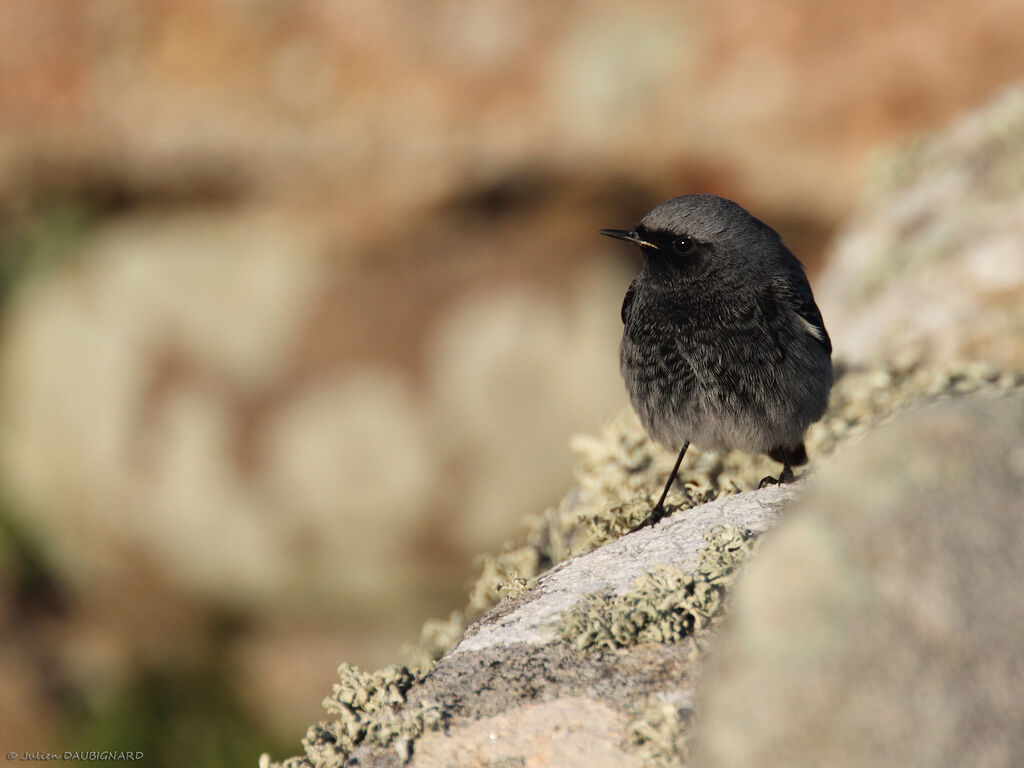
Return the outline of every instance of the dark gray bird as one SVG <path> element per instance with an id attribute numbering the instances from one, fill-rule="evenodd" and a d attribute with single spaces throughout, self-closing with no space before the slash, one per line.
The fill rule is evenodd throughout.
<path id="1" fill-rule="evenodd" d="M 792 481 L 792 466 L 806 463 L 804 433 L 826 410 L 833 379 L 830 341 L 801 263 L 782 242 L 779 234 L 735 203 L 713 195 L 697 194 L 674 198 L 652 209 L 633 230 L 602 229 L 600 233 L 639 245 L 645 264 L 627 290 L 621 312 L 624 328 L 620 349 L 620 367 L 633 406 L 650 437 L 672 450 L 682 446 L 660 499 L 643 525 L 652 525 L 667 514 L 663 505 L 689 444 L 705 449 L 738 449 L 751 454 L 766 453 L 784 465 L 778 481 L 767 477 L 762 483 Z"/>

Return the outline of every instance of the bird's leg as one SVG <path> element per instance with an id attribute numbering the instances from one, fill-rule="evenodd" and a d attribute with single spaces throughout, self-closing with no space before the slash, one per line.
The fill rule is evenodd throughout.
<path id="1" fill-rule="evenodd" d="M 767 476 L 761 480 L 758 487 L 763 488 L 769 485 L 788 483 L 794 482 L 795 476 L 792 470 L 789 459 L 789 455 L 784 447 L 780 447 L 780 451 L 783 459 L 783 469 L 778 478 Z"/>
<path id="2" fill-rule="evenodd" d="M 679 453 L 674 466 L 659 500 L 646 519 L 637 528 L 652 526 L 668 515 L 664 505 L 668 493 L 675 479 L 682 461 L 689 445 L 688 441 L 683 444 Z"/>
<path id="3" fill-rule="evenodd" d="M 778 481 L 780 484 L 785 483 L 794 483 L 795 477 L 790 464 L 788 452 L 783 447 L 781 450 L 783 457 L 783 469 L 779 476 Z"/>

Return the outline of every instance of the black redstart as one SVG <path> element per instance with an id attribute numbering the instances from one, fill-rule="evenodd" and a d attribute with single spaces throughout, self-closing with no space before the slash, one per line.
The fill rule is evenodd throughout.
<path id="1" fill-rule="evenodd" d="M 792 467 L 807 461 L 803 440 L 807 429 L 826 410 L 833 378 L 830 341 L 801 263 L 782 242 L 779 234 L 734 202 L 712 195 L 695 194 L 674 198 L 652 209 L 633 230 L 600 230 L 602 234 L 639 245 L 645 264 L 627 290 L 621 312 L 624 328 L 620 349 L 620 367 L 633 406 L 650 437 L 670 449 L 682 448 L 660 499 L 643 525 L 653 525 L 667 514 L 663 505 L 689 444 L 705 449 L 737 449 L 750 453 L 767 453 L 784 465 L 777 482 L 792 481 Z"/>

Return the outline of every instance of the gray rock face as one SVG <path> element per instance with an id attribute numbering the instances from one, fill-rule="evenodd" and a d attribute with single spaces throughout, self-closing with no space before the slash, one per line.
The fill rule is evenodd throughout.
<path id="1" fill-rule="evenodd" d="M 540 645 L 558 639 L 556 620 L 588 594 L 620 594 L 629 590 L 638 577 L 665 564 L 690 572 L 697 567 L 699 554 L 706 544 L 702 534 L 715 528 L 734 525 L 759 533 L 774 525 L 779 518 L 785 504 L 797 492 L 793 486 L 775 486 L 756 491 L 730 496 L 687 510 L 682 510 L 659 525 L 634 532 L 592 552 L 562 563 L 544 575 L 535 589 L 525 595 L 514 608 L 494 612 L 467 630 L 465 637 L 452 651 L 453 655 L 477 652 L 490 648 L 521 643 Z"/>
<path id="2" fill-rule="evenodd" d="M 655 527 L 639 531 L 555 566 L 520 596 L 502 601 L 467 630 L 464 637 L 418 684 L 409 686 L 409 672 L 395 667 L 368 675 L 343 666 L 343 683 L 325 703 L 339 720 L 311 727 L 306 739 L 307 757 L 285 761 L 286 768 L 333 768 L 344 765 L 395 766 L 406 763 L 416 766 L 533 765 L 544 766 L 631 766 L 675 764 L 685 752 L 683 733 L 691 714 L 699 652 L 696 645 L 712 637 L 714 618 L 730 569 L 716 566 L 709 555 L 716 541 L 733 545 L 744 540 L 724 531 L 764 532 L 778 521 L 783 508 L 800 490 L 794 485 L 731 495 L 690 509 L 682 509 Z M 679 620 L 672 626 L 680 642 L 642 642 L 636 629 L 666 616 Z M 573 638 L 567 617 L 574 611 L 576 625 L 622 622 L 630 625 L 624 634 L 607 633 Z M 600 610 L 625 596 L 615 619 Z M 646 583 L 652 573 L 670 573 L 674 578 Z M 647 603 L 630 608 L 630 596 L 641 596 Z M 608 643 L 591 642 L 594 636 L 607 638 Z M 702 611 L 699 618 L 686 613 L 690 610 Z"/>
<path id="3" fill-rule="evenodd" d="M 1018 766 L 1024 764 L 1024 597 L 1024 524 L 1024 397 L 951 403 L 925 408 L 839 453 L 796 503 L 783 525 L 770 535 L 736 587 L 732 610 L 714 655 L 714 669 L 703 684 L 695 764 L 704 768 L 735 766 L 928 766 Z"/>
<path id="4" fill-rule="evenodd" d="M 579 765 L 700 766 L 1015 766 L 1024 762 L 1024 648 L 1019 639 L 1024 629 L 1024 559 L 1024 393 L 975 395 L 919 407 L 846 443 L 805 482 L 729 496 L 678 512 L 652 529 L 637 531 L 550 569 L 533 587 L 484 614 L 426 676 L 383 707 L 370 703 L 309 731 L 306 757 L 286 761 L 287 768 L 373 766 Z M 725 614 L 712 607 L 677 635 L 636 631 L 654 614 L 671 614 L 677 594 L 651 588 L 664 567 L 682 575 L 680 591 L 695 598 L 723 584 L 709 567 L 707 533 L 727 525 L 765 533 L 756 555 L 740 573 Z M 337 752 L 335 741 L 353 728 L 369 734 Z"/>
<path id="5" fill-rule="evenodd" d="M 827 259 L 828 267 L 814 288 L 834 342 L 837 357 L 848 362 L 867 362 L 909 353 L 935 364 L 964 359 L 985 360 L 1004 366 L 1024 367 L 1024 260 L 1020 246 L 1024 240 L 1024 85 L 1019 85 L 935 135 L 897 152 L 889 161 L 869 202 L 850 220 Z"/>
<path id="6" fill-rule="evenodd" d="M 632 533 L 597 550 L 564 562 L 544 575 L 535 587 L 514 600 L 502 603 L 469 629 L 463 639 L 410 695 L 408 707 L 436 701 L 448 714 L 445 730 L 424 735 L 416 741 L 411 766 L 471 766 L 495 764 L 554 766 L 590 765 L 595 766 L 643 766 L 659 757 L 681 754 L 679 721 L 688 720 L 694 694 L 696 656 L 686 644 L 646 644 L 610 650 L 580 649 L 563 638 L 564 614 L 589 596 L 627 594 L 638 578 L 665 565 L 687 571 L 697 570 L 700 553 L 707 545 L 703 532 L 726 526 L 737 526 L 761 533 L 776 523 L 784 506 L 798 491 L 793 487 L 774 487 L 727 497 L 676 514 L 655 527 Z M 362 765 L 386 765 L 395 758 L 392 749 L 368 748 L 355 752 Z M 666 709 L 671 720 L 662 737 L 650 731 L 651 709 Z"/>

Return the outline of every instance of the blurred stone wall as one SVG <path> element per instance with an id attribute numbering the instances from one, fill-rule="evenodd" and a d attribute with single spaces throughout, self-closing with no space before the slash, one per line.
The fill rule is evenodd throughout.
<path id="1" fill-rule="evenodd" d="M 64 595 L 60 609 L 13 640 L 12 657 L 36 659 L 39 637 L 47 637 L 47 664 L 21 665 L 15 690 L 38 690 L 42 665 L 71 687 L 189 652 L 224 613 L 240 619 L 237 685 L 255 701 L 316 700 L 338 658 L 374 666 L 390 660 L 425 618 L 455 606 L 473 555 L 517 534 L 522 517 L 555 502 L 570 482 L 569 434 L 594 428 L 624 404 L 616 360 L 619 303 L 633 263 L 594 234 L 600 226 L 625 226 L 662 198 L 698 189 L 732 196 L 778 227 L 796 251 L 812 264 L 834 225 L 852 206 L 864 162 L 877 147 L 947 119 L 1024 70 L 1024 6 L 1011 0 L 932 4 L 925 19 L 917 8 L 876 1 L 842 8 L 811 3 L 583 3 L 218 0 L 11 1 L 0 4 L 0 241 L 6 302 L 0 344 L 0 477 L 12 525 L 35 543 Z M 266 713 L 293 726 L 317 716 L 308 710 Z"/>
<path id="2" fill-rule="evenodd" d="M 114 187 L 139 195 L 293 196 L 322 203 L 351 226 L 393 227 L 394 216 L 477 186 L 485 186 L 538 169 L 640 179 L 664 190 L 699 179 L 777 208 L 794 208 L 813 218 L 843 213 L 855 192 L 861 159 L 881 141 L 928 126 L 980 100 L 991 88 L 1020 74 L 1024 62 L 1018 39 L 1024 11 L 1015 0 L 981 0 L 967 12 L 953 0 L 933 2 L 925 19 L 916 7 L 877 0 L 839 8 L 806 0 L 788 0 L 783 4 L 642 1 L 626 7 L 608 0 L 549 5 L 508 0 L 398 2 L 302 0 L 59 0 L 45 4 L 13 0 L 0 9 L 0 72 L 3 76 L 0 166 L 4 197 L 21 196 L 28 190 L 75 183 Z"/>

